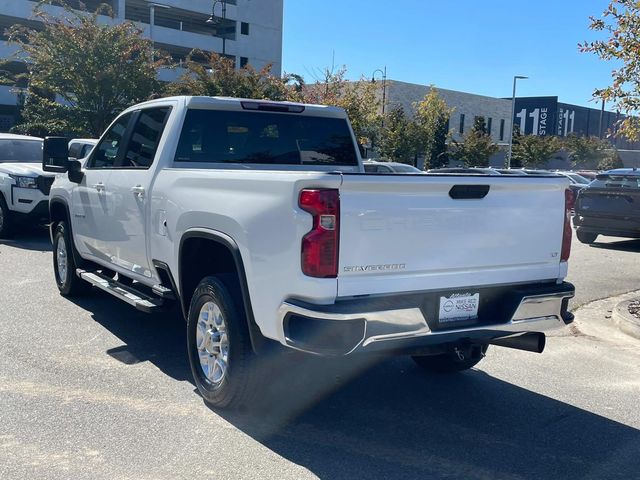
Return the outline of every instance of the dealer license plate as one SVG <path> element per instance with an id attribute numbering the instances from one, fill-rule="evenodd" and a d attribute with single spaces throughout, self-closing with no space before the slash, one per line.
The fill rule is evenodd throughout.
<path id="1" fill-rule="evenodd" d="M 472 294 L 470 293 L 457 293 L 447 297 L 440 297 L 439 320 L 440 324 L 449 323 L 462 322 L 478 318 L 479 297 L 479 293 Z"/>

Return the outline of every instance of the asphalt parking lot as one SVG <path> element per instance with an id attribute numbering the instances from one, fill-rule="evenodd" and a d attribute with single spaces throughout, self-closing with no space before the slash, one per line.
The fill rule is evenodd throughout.
<path id="1" fill-rule="evenodd" d="M 475 370 L 451 377 L 425 375 L 407 358 L 337 362 L 292 355 L 268 360 L 269 390 L 259 411 L 215 412 L 205 406 L 192 385 L 185 351 L 184 324 L 173 316 L 146 316 L 100 292 L 74 302 L 59 297 L 53 279 L 49 238 L 39 231 L 18 239 L 0 243 L 0 479 L 175 479 L 201 477 L 220 478 L 445 478 L 449 479 L 636 478 L 640 469 L 640 342 L 619 333 L 606 322 L 612 301 L 588 302 L 640 289 L 640 241 L 607 239 L 592 248 L 574 242 L 569 280 L 577 285 L 577 319 L 573 327 L 550 337 L 544 355 L 494 348 Z"/>

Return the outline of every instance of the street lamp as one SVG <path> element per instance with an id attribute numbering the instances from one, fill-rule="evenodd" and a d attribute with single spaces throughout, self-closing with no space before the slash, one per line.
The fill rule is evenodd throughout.
<path id="1" fill-rule="evenodd" d="M 386 101 L 386 80 L 387 78 L 386 67 L 385 65 L 384 70 L 379 69 L 373 70 L 371 82 L 375 84 L 375 74 L 379 72 L 382 76 L 383 86 L 382 110 L 383 122 L 384 122 L 385 105 Z"/>
<path id="2" fill-rule="evenodd" d="M 226 16 L 227 0 L 214 0 L 212 7 L 212 12 L 210 17 L 206 21 L 207 24 L 213 24 L 217 26 L 226 21 Z M 225 56 L 226 54 L 226 25 L 224 25 L 224 32 L 222 38 L 223 44 L 222 55 Z M 218 3 L 222 3 L 222 17 L 217 17 L 215 14 L 215 8 Z M 217 27 L 216 32 L 217 34 Z"/>
<path id="3" fill-rule="evenodd" d="M 511 112 L 511 126 L 509 144 L 509 148 L 506 168 L 511 169 L 512 149 L 513 138 L 515 111 L 516 89 L 516 84 L 517 80 L 522 79 L 529 79 L 525 76 L 514 76 L 513 79 L 512 107 Z"/>
<path id="4" fill-rule="evenodd" d="M 150 37 L 152 49 L 152 53 L 154 50 L 154 44 L 153 29 L 155 21 L 155 8 L 159 8 L 168 9 L 172 7 L 163 4 L 155 3 L 150 3 L 148 4 L 150 11 Z"/>

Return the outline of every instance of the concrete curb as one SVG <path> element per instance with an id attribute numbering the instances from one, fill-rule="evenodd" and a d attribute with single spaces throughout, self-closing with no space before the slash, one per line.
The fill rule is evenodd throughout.
<path id="1" fill-rule="evenodd" d="M 612 320 L 620 330 L 628 335 L 640 340 L 640 319 L 630 314 L 628 308 L 630 304 L 640 299 L 633 299 L 618 303 L 614 308 L 612 312 Z"/>

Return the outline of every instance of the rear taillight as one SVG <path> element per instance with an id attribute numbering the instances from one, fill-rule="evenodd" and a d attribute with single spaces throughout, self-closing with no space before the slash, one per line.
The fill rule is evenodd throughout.
<path id="1" fill-rule="evenodd" d="M 301 263 L 303 273 L 308 276 L 323 278 L 336 278 L 338 271 L 339 220 L 339 192 L 335 189 L 305 189 L 300 192 L 299 201 L 299 207 L 313 216 L 312 230 L 302 238 Z"/>
<path id="2" fill-rule="evenodd" d="M 574 195 L 571 189 L 565 189 L 565 206 L 564 225 L 562 245 L 561 256 L 561 261 L 568 261 L 570 256 L 572 236 L 571 219 L 571 213 L 575 202 Z"/>

